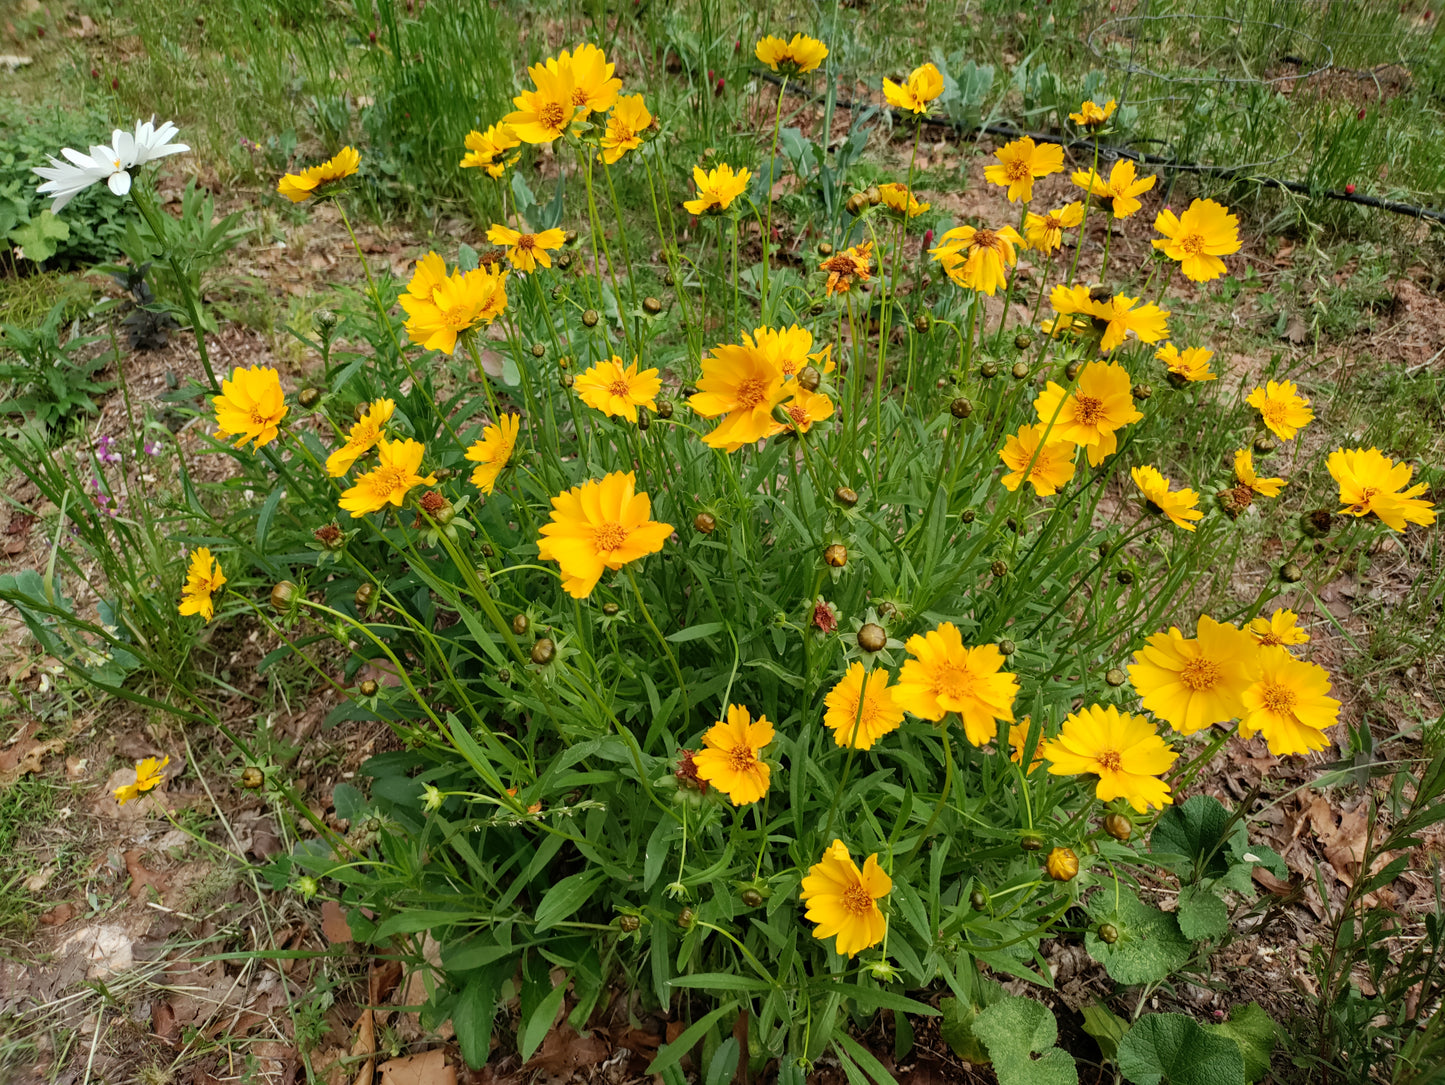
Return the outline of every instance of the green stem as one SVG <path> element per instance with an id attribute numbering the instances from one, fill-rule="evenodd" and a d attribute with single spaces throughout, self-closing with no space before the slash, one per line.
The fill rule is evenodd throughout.
<path id="1" fill-rule="evenodd" d="M 166 250 L 166 259 L 178 283 L 195 338 L 201 363 L 212 391 L 219 395 L 222 389 L 212 368 L 205 340 L 205 334 L 198 307 L 189 280 L 166 243 L 166 233 L 161 223 L 158 211 L 144 194 L 142 186 L 136 183 L 131 189 L 132 199 L 149 226 L 158 243 Z"/>

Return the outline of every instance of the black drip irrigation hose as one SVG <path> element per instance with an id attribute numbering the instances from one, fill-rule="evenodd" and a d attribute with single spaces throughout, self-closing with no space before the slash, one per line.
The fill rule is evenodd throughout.
<path id="1" fill-rule="evenodd" d="M 1167 157 L 1101 143 L 1098 148 L 1101 158 L 1107 160 L 1130 159 L 1142 165 L 1184 173 L 1192 173 L 1228 179 L 1247 179 L 1259 184 L 1314 198 L 1324 197 L 1438 223 L 1445 224 L 1445 211 L 1408 204 L 1403 202 L 1331 189 L 1315 189 L 1301 182 L 1252 174 L 1248 168 L 1215 166 L 1195 163 L 1183 163 Z M 1011 124 L 970 124 L 946 118 L 928 118 L 921 123 L 950 130 L 960 136 L 978 133 L 1013 139 L 1028 135 L 1037 142 L 1057 144 L 1068 150 L 1095 150 L 1093 141 L 1060 137 L 1056 134 L 1030 131 Z M 918 119 L 912 112 L 865 103 L 862 107 L 889 113 L 899 125 Z M 851 99 L 835 99 L 834 108 L 850 111 L 860 107 Z M 772 72 L 759 71 L 758 75 L 765 81 L 781 87 L 783 80 Z M 805 95 L 812 103 L 824 101 L 822 94 Z"/>

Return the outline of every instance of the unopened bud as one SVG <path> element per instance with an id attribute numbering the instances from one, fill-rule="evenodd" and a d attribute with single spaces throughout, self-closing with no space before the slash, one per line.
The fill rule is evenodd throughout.
<path id="1" fill-rule="evenodd" d="M 1282 565 L 1279 571 L 1279 576 L 1281 580 L 1287 583 L 1295 583 L 1299 581 L 1303 578 L 1303 569 L 1295 562 L 1291 561 Z"/>
<path id="2" fill-rule="evenodd" d="M 1081 362 L 1076 360 L 1067 364 L 1064 370 L 1064 375 L 1067 380 L 1072 381 L 1076 379 L 1082 366 Z"/>
<path id="3" fill-rule="evenodd" d="M 976 518 L 976 512 L 972 509 L 965 509 L 960 514 L 960 522 L 965 525 L 973 524 Z"/>
<path id="4" fill-rule="evenodd" d="M 863 625 L 859 630 L 857 636 L 857 643 L 862 650 L 871 653 L 877 653 L 886 647 L 887 635 L 882 626 L 871 622 Z"/>
<path id="5" fill-rule="evenodd" d="M 840 486 L 834 490 L 834 496 L 838 503 L 849 508 L 856 506 L 858 499 L 858 493 L 850 487 Z"/>
<path id="6" fill-rule="evenodd" d="M 1133 385 L 1131 389 L 1131 394 L 1134 399 L 1141 402 L 1149 399 L 1152 395 L 1152 387 L 1147 383 L 1141 382 Z"/>
<path id="7" fill-rule="evenodd" d="M 539 359 L 543 358 L 546 353 L 546 348 L 544 344 L 540 343 L 535 343 L 531 346 L 530 351 L 533 357 Z"/>
<path id="8" fill-rule="evenodd" d="M 1011 376 L 1016 380 L 1022 380 L 1027 378 L 1030 373 L 1030 368 L 1027 363 L 1021 361 L 1014 364 L 1011 369 Z"/>
<path id="9" fill-rule="evenodd" d="M 932 324 L 932 319 L 930 314 L 926 312 L 920 312 L 914 317 L 913 324 L 915 330 L 921 334 L 926 334 L 931 330 Z"/>
<path id="10" fill-rule="evenodd" d="M 637 931 L 640 927 L 640 917 L 630 914 L 624 914 L 618 916 L 616 920 L 616 925 L 622 932 L 629 933 Z"/>
<path id="11" fill-rule="evenodd" d="M 603 603 L 602 612 L 607 618 L 615 617 L 619 614 L 620 610 L 619 604 L 612 602 Z"/>
<path id="12" fill-rule="evenodd" d="M 997 362 L 987 361 L 981 364 L 979 368 L 980 376 L 986 379 L 990 379 L 996 377 L 1000 371 L 1000 367 Z"/>
<path id="13" fill-rule="evenodd" d="M 329 339 L 339 322 L 339 317 L 334 311 L 327 309 L 319 309 L 313 315 L 313 322 L 319 334 L 325 339 Z"/>
<path id="14" fill-rule="evenodd" d="M 982 911 L 987 908 L 989 901 L 989 895 L 979 887 L 971 891 L 969 899 L 971 908 L 976 911 Z"/>
<path id="15" fill-rule="evenodd" d="M 1032 343 L 1032 337 L 1027 333 L 1021 332 L 1015 336 L 1014 342 L 1017 349 L 1022 350 L 1028 349 Z"/>
<path id="16" fill-rule="evenodd" d="M 1253 451 L 1258 455 L 1262 456 L 1267 456 L 1273 453 L 1279 447 L 1277 441 L 1267 434 L 1263 434 L 1255 438 L 1253 445 Z"/>
<path id="17" fill-rule="evenodd" d="M 1127 569 L 1121 569 L 1115 575 L 1116 582 L 1124 587 L 1133 584 L 1135 578 L 1132 572 Z"/>
<path id="18" fill-rule="evenodd" d="M 954 418 L 961 420 L 967 419 L 972 413 L 974 408 L 972 402 L 968 399 L 964 397 L 959 397 L 954 399 L 950 405 L 950 412 Z"/>
<path id="19" fill-rule="evenodd" d="M 685 929 L 689 929 L 694 923 L 696 918 L 695 913 L 690 907 L 684 907 L 678 914 L 676 922 L 679 927 Z"/>
<path id="20" fill-rule="evenodd" d="M 990 571 L 993 576 L 1001 578 L 1007 575 L 1008 571 L 1008 564 L 1002 560 L 994 560 L 990 566 Z"/>
<path id="21" fill-rule="evenodd" d="M 650 315 L 656 315 L 660 313 L 662 309 L 662 303 L 658 298 L 651 296 L 643 298 L 642 307 L 645 312 Z"/>
<path id="22" fill-rule="evenodd" d="M 531 661 L 538 666 L 544 666 L 550 663 L 555 657 L 555 643 L 549 638 L 539 638 L 534 644 L 530 654 Z"/>
<path id="23" fill-rule="evenodd" d="M 239 786 L 245 789 L 252 790 L 259 789 L 264 783 L 264 774 L 260 768 L 253 765 L 243 769 L 239 776 L 238 781 Z"/>
<path id="24" fill-rule="evenodd" d="M 652 417 L 651 413 L 645 406 L 639 406 L 637 424 L 639 430 L 644 431 L 650 428 Z"/>
<path id="25" fill-rule="evenodd" d="M 850 215 L 859 216 L 868 205 L 867 197 L 862 193 L 856 193 L 850 196 L 845 203 L 845 208 Z"/>
<path id="26" fill-rule="evenodd" d="M 511 619 L 511 629 L 515 635 L 520 636 L 525 635 L 528 631 L 530 627 L 530 620 L 528 615 L 524 613 L 518 613 Z"/>
<path id="27" fill-rule="evenodd" d="M 1100 940 L 1109 945 L 1115 944 L 1118 940 L 1119 936 L 1119 932 L 1116 926 L 1110 923 L 1102 923 L 1097 930 L 1097 934 Z"/>
<path id="28" fill-rule="evenodd" d="M 693 522 L 695 530 L 703 534 L 710 534 L 714 532 L 716 528 L 716 519 L 712 514 L 705 512 L 701 512 L 696 515 Z"/>
<path id="29" fill-rule="evenodd" d="M 573 375 L 569 373 L 564 372 L 559 377 L 558 383 L 561 388 L 566 389 L 572 388 L 575 382 Z"/>
<path id="30" fill-rule="evenodd" d="M 1012 639 L 1004 638 L 997 643 L 998 650 L 1006 657 L 1014 655 L 1017 651 L 1017 645 Z"/>
<path id="31" fill-rule="evenodd" d="M 369 698 L 377 696 L 379 689 L 379 685 L 374 679 L 367 679 L 360 683 L 358 689 L 362 697 Z"/>
<path id="32" fill-rule="evenodd" d="M 1114 812 L 1107 815 L 1103 823 L 1106 833 L 1115 839 L 1121 841 L 1128 841 L 1132 834 L 1132 821 L 1121 813 Z"/>
<path id="33" fill-rule="evenodd" d="M 816 390 L 821 382 L 821 374 L 814 366 L 810 365 L 803 368 L 798 374 L 796 379 L 800 387 L 811 392 Z"/>
<path id="34" fill-rule="evenodd" d="M 835 250 L 831 243 L 825 241 L 819 243 L 816 250 L 818 255 L 825 258 L 831 256 Z"/>
<path id="35" fill-rule="evenodd" d="M 314 409 L 323 395 L 319 389 L 312 387 L 308 387 L 303 389 L 299 392 L 297 397 L 298 405 L 304 409 L 309 410 Z"/>
<path id="36" fill-rule="evenodd" d="M 354 603 L 357 610 L 362 611 L 368 609 L 375 600 L 376 588 L 372 582 L 364 582 L 357 587 L 354 596 Z"/>
<path id="37" fill-rule="evenodd" d="M 1046 871 L 1053 880 L 1063 882 L 1072 880 L 1079 873 L 1079 859 L 1072 849 L 1065 847 L 1054 847 L 1046 858 L 1045 867 Z"/>
<path id="38" fill-rule="evenodd" d="M 865 194 L 868 201 L 871 205 L 876 206 L 881 203 L 881 193 L 878 186 L 876 185 L 870 185 Z"/>
<path id="39" fill-rule="evenodd" d="M 490 543 L 482 543 L 479 549 L 482 555 L 486 558 L 491 558 L 495 556 L 495 550 Z"/>
<path id="40" fill-rule="evenodd" d="M 1333 526 L 1334 516 L 1328 509 L 1315 509 L 1302 514 L 1300 520 L 1301 530 L 1308 538 L 1323 538 L 1329 534 Z"/>
<path id="41" fill-rule="evenodd" d="M 500 682 L 505 685 L 511 683 L 512 677 L 510 669 L 505 667 L 497 669 L 497 677 Z"/>
<path id="42" fill-rule="evenodd" d="M 270 606 L 277 611 L 284 611 L 288 609 L 295 598 L 297 587 L 294 583 L 288 580 L 283 580 L 274 585 L 270 594 Z"/>
<path id="43" fill-rule="evenodd" d="M 846 546 L 837 542 L 826 547 L 823 555 L 825 563 L 830 567 L 839 568 L 846 566 L 848 559 L 848 552 Z"/>
<path id="44" fill-rule="evenodd" d="M 1111 668 L 1106 671 L 1105 678 L 1106 684 L 1112 687 L 1117 688 L 1123 686 L 1127 680 L 1127 675 L 1122 669 L 1116 668 Z"/>
<path id="45" fill-rule="evenodd" d="M 557 362 L 559 369 L 566 370 L 570 368 L 573 360 L 571 356 L 565 354 L 558 357 Z"/>
<path id="46" fill-rule="evenodd" d="M 582 321 L 584 325 L 589 328 L 596 326 L 599 320 L 599 313 L 594 309 L 586 309 L 582 315 Z"/>
<path id="47" fill-rule="evenodd" d="M 747 888 L 741 894 L 741 902 L 750 908 L 755 908 L 761 905 L 764 899 L 762 894 L 756 888 Z"/>
<path id="48" fill-rule="evenodd" d="M 659 399 L 657 402 L 657 409 L 656 414 L 659 419 L 667 420 L 672 418 L 674 413 L 674 405 L 672 401 L 667 399 Z"/>
<path id="49" fill-rule="evenodd" d="M 1042 834 L 1033 830 L 1023 832 L 1020 838 L 1020 845 L 1023 850 L 1031 852 L 1035 852 L 1041 850 L 1044 843 Z"/>

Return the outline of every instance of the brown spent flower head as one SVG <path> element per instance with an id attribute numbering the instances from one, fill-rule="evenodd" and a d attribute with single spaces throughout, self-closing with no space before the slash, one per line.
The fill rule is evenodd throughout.
<path id="1" fill-rule="evenodd" d="M 811 619 L 812 626 L 821 633 L 830 634 L 837 631 L 838 625 L 838 618 L 835 608 L 828 602 L 820 598 L 815 602 Z"/>
<path id="2" fill-rule="evenodd" d="M 418 510 L 413 527 L 419 528 L 425 525 L 427 518 L 441 526 L 449 524 L 455 515 L 452 503 L 442 494 L 434 490 L 428 490 L 418 499 Z"/>
<path id="3" fill-rule="evenodd" d="M 694 790 L 701 794 L 708 792 L 709 784 L 699 776 L 693 750 L 682 747 L 679 751 L 679 762 L 674 774 L 680 786 Z"/>
<path id="4" fill-rule="evenodd" d="M 336 523 L 332 522 L 317 529 L 313 533 L 313 537 L 324 547 L 330 551 L 340 550 L 344 545 L 344 534 Z"/>
<path id="5" fill-rule="evenodd" d="M 712 514 L 705 512 L 700 512 L 694 517 L 693 525 L 696 531 L 703 534 L 712 534 L 716 529 L 717 524 L 716 519 Z"/>

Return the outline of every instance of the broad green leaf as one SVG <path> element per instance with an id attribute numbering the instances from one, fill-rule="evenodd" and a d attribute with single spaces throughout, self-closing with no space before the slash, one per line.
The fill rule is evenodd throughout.
<path id="1" fill-rule="evenodd" d="M 1057 1024 L 1052 1012 L 1040 1002 L 1023 997 L 1010 997 L 998 1002 L 979 1013 L 973 1024 L 973 1030 L 991 1058 L 999 1085 L 1078 1085 L 1078 1072 L 1072 1056 L 1054 1046 L 1057 1038 Z"/>
<path id="2" fill-rule="evenodd" d="M 1082 1007 L 1083 1030 L 1095 1040 L 1099 1047 L 1103 1059 L 1110 1061 L 1117 1059 L 1118 1045 L 1129 1028 L 1129 1024 L 1115 1014 L 1102 1004 L 1096 1003 Z"/>
<path id="3" fill-rule="evenodd" d="M 1197 884 L 1184 886 L 1179 894 L 1176 916 L 1182 934 L 1191 940 L 1218 939 L 1228 928 L 1228 909 L 1224 901 L 1210 889 Z"/>
<path id="4" fill-rule="evenodd" d="M 1239 1046 L 1226 1036 L 1208 1032 L 1191 1018 L 1180 1014 L 1160 1013 L 1147 1015 L 1135 1022 L 1119 1045 L 1118 1066 L 1123 1076 L 1134 1085 L 1245 1085 L 1244 1065 Z"/>
<path id="5" fill-rule="evenodd" d="M 496 1010 L 498 990 L 503 979 L 499 969 L 486 969 L 471 978 L 462 991 L 452 1011 L 452 1023 L 463 1058 L 470 1068 L 479 1069 L 485 1064 L 490 1052 L 490 1042 Z"/>
<path id="6" fill-rule="evenodd" d="M 562 879 L 548 889 L 537 908 L 535 915 L 535 930 L 539 933 L 572 916 L 588 899 L 604 875 L 601 870 L 593 868 L 574 874 Z"/>
<path id="7" fill-rule="evenodd" d="M 729 1036 L 720 1043 L 709 1061 L 704 1085 L 726 1085 L 731 1082 L 736 1072 L 740 1056 L 740 1047 L 735 1037 Z"/>
<path id="8" fill-rule="evenodd" d="M 1195 795 L 1182 804 L 1169 807 L 1160 818 L 1150 837 L 1149 846 L 1152 853 L 1182 855 L 1192 861 L 1200 876 L 1216 876 L 1224 874 L 1229 866 L 1225 846 L 1229 833 L 1230 813 L 1218 800 L 1206 795 Z"/>
<path id="9" fill-rule="evenodd" d="M 66 222 L 58 218 L 49 210 L 45 208 L 27 224 L 10 232 L 9 239 L 22 248 L 24 257 L 39 264 L 54 255 L 58 247 L 56 242 L 70 239 L 70 227 Z"/>
<path id="10" fill-rule="evenodd" d="M 980 1065 L 986 1064 L 989 1060 L 973 1028 L 980 1011 L 971 1004 L 952 997 L 945 997 L 939 1001 L 942 1018 L 940 1032 L 944 1040 L 958 1057 L 970 1063 Z"/>
<path id="11" fill-rule="evenodd" d="M 1175 918 L 1141 902 L 1132 890 L 1120 887 L 1116 901 L 1115 894 L 1107 889 L 1092 898 L 1087 907 L 1092 923 L 1085 940 L 1088 953 L 1104 965 L 1110 977 L 1123 984 L 1140 984 L 1160 981 L 1188 961 L 1191 951 L 1190 944 L 1180 931 Z M 1117 941 L 1110 946 L 1098 936 L 1098 926 L 1105 923 L 1111 923 L 1118 931 Z"/>
<path id="12" fill-rule="evenodd" d="M 532 1056 L 550 1030 L 556 1017 L 569 983 L 568 977 L 564 976 L 562 980 L 535 1006 L 521 1030 L 518 1044 L 519 1054 L 524 1062 Z"/>
<path id="13" fill-rule="evenodd" d="M 1245 1080 L 1250 1083 L 1260 1081 L 1269 1072 L 1272 1053 L 1279 1034 L 1279 1027 L 1257 1003 L 1250 1003 L 1233 1010 L 1228 1021 L 1218 1025 L 1204 1026 L 1206 1032 L 1222 1035 L 1236 1041 L 1243 1059 Z"/>

